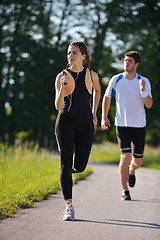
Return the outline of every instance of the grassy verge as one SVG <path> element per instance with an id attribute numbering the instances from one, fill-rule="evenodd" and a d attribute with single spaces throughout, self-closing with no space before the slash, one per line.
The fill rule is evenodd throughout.
<path id="1" fill-rule="evenodd" d="M 57 193 L 59 189 L 59 161 L 58 161 L 44 151 L 37 151 L 36 147 L 35 149 L 30 150 L 25 147 L 7 148 L 2 145 L 0 153 L 0 219 L 11 216 L 16 213 L 19 208 L 24 208 L 31 207 L 35 201 L 40 201 L 46 199 L 49 195 Z M 76 174 L 76 181 L 83 179 L 89 174 L 91 173 L 91 169 L 92 168 L 88 167 L 85 172 L 80 174 Z"/>
<path id="2" fill-rule="evenodd" d="M 103 144 L 99 144 L 93 145 L 92 150 L 90 157 L 91 161 L 93 160 L 97 162 L 107 162 L 119 164 L 119 156 L 120 154 L 118 144 L 109 143 L 105 143 Z M 144 155 L 143 167 L 145 167 L 155 169 L 160 169 L 160 147 L 154 148 L 146 145 Z"/>

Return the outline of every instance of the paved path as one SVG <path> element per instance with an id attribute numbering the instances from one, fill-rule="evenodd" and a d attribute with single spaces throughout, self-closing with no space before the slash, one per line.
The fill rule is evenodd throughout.
<path id="1" fill-rule="evenodd" d="M 85 181 L 81 181 L 75 185 L 73 190 L 74 198 L 74 205 L 76 212 L 76 221 L 72 222 L 63 222 L 61 217 L 64 207 L 64 205 L 61 192 L 52 196 L 47 200 L 35 204 L 33 208 L 22 210 L 12 218 L 1 221 L 0 226 L 0 240 L 89 240 L 87 239 L 96 240 L 160 240 L 160 171 L 146 169 L 142 168 L 137 171 L 137 186 L 131 190 L 132 201 L 120 201 L 120 195 L 118 169 L 118 166 L 99 164 L 92 164 L 94 173 L 89 176 Z"/>

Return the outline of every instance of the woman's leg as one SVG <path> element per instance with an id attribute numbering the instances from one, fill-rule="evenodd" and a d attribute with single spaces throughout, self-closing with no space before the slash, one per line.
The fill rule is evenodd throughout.
<path id="1" fill-rule="evenodd" d="M 62 192 L 65 200 L 69 203 L 72 201 L 72 172 L 71 174 L 72 168 L 73 157 L 74 139 L 74 132 L 71 119 L 66 115 L 59 115 L 57 119 L 55 129 L 58 146 L 59 146 L 60 156 L 61 169 L 60 176 L 60 180 Z"/>
<path id="2" fill-rule="evenodd" d="M 91 149 L 93 140 L 94 131 L 94 127 L 92 115 L 84 117 L 83 116 L 80 120 L 79 118 L 79 123 L 75 131 L 75 151 L 74 166 L 74 170 L 77 172 L 82 172 L 84 171 L 86 167 L 88 162 Z"/>

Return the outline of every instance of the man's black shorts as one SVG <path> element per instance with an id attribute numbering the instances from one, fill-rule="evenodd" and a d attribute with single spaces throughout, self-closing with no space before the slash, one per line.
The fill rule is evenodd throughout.
<path id="1" fill-rule="evenodd" d="M 132 152 L 134 157 L 138 158 L 142 158 L 143 156 L 145 140 L 145 137 L 146 127 L 141 128 L 127 127 L 121 127 L 117 126 L 116 129 L 117 137 L 120 148 L 122 153 L 130 153 Z"/>

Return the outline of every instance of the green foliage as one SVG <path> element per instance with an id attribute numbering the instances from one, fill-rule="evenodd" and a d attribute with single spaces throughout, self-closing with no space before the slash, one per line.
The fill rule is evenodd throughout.
<path id="1" fill-rule="evenodd" d="M 91 68 L 99 73 L 103 96 L 106 86 L 106 81 L 114 74 L 122 70 L 122 59 L 124 52 L 133 49 L 140 51 L 142 58 L 141 66 L 139 72 L 151 80 L 154 102 L 153 108 L 147 112 L 148 126 L 148 139 L 151 144 L 155 145 L 159 145 L 160 141 L 160 126 L 159 122 L 160 114 L 159 108 L 160 96 L 157 90 L 159 86 L 159 67 L 160 57 L 158 53 L 160 50 L 160 32 L 159 28 L 160 16 L 160 10 L 159 1 L 122 0 L 92 1 L 59 1 L 55 0 L 47 1 L 13 1 L 1 1 L 0 6 L 0 117 L 0 141 L 5 142 L 14 143 L 20 132 L 28 132 L 22 140 L 33 141 L 43 147 L 51 148 L 55 148 L 54 126 L 57 113 L 54 107 L 54 101 L 55 93 L 54 86 L 55 76 L 67 66 L 66 55 L 66 49 L 69 42 L 73 40 L 81 40 L 86 42 L 90 51 L 92 59 L 91 64 Z M 114 122 L 114 115 L 113 106 L 111 106 L 110 117 L 111 121 Z M 115 141 L 114 133 L 109 132 L 107 139 Z M 103 133 L 98 129 L 96 138 L 99 142 Z M 101 119 L 101 103 L 100 101 L 98 112 L 98 118 Z"/>
<path id="2" fill-rule="evenodd" d="M 142 166 L 144 167 L 156 169 L 160 169 L 160 147 L 156 147 L 146 146 L 145 151 L 143 164 Z"/>
<path id="3" fill-rule="evenodd" d="M 115 142 L 115 144 L 108 142 L 107 143 L 97 144 L 93 144 L 91 153 L 90 158 L 92 161 L 101 162 L 114 163 L 118 163 L 119 161 L 119 154 L 120 154 L 118 145 Z"/>
<path id="4" fill-rule="evenodd" d="M 0 156 L 0 183 L 0 216 L 9 216 L 13 214 L 18 208 L 28 207 L 32 205 L 34 201 L 38 201 L 47 198 L 49 194 L 56 193 L 59 188 L 59 161 L 53 160 L 51 156 L 49 156 L 43 152 L 39 153 L 35 150 L 33 152 L 25 148 L 20 147 L 16 148 L 4 148 Z"/>
<path id="5" fill-rule="evenodd" d="M 12 148 L 8 147 L 1 146 L 0 159 L 0 218 L 11 216 L 16 213 L 19 208 L 24 208 L 31 207 L 36 201 L 40 201 L 47 198 L 52 194 L 58 193 L 59 188 L 59 161 L 55 159 L 52 155 L 48 153 L 43 150 L 38 150 L 37 147 L 30 149 L 21 146 Z M 88 167 L 85 172 L 80 174 L 76 174 L 76 178 L 75 183 L 79 180 L 84 179 L 87 175 L 91 173 L 91 169 Z"/>
<path id="6" fill-rule="evenodd" d="M 118 164 L 119 162 L 120 157 L 120 153 L 119 149 L 118 144 L 115 144 L 108 142 L 101 144 L 95 144 L 93 145 L 90 157 L 91 161 L 101 162 L 112 163 Z M 146 145 L 144 153 L 144 159 L 143 164 L 142 166 L 144 167 L 156 169 L 160 169 L 160 147 L 154 148 L 150 146 Z"/>

